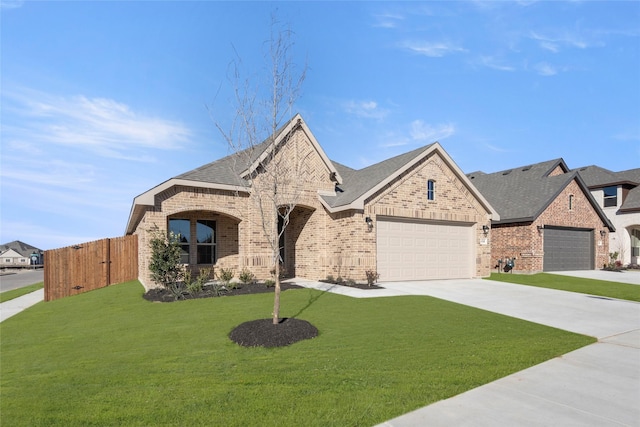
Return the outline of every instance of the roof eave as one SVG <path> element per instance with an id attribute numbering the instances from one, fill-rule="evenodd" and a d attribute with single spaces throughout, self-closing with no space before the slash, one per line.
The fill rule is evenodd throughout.
<path id="1" fill-rule="evenodd" d="M 201 181 L 189 180 L 177 178 L 172 178 L 135 197 L 132 206 L 126 228 L 125 234 L 132 234 L 140 219 L 135 217 L 140 215 L 138 207 L 150 207 L 155 206 L 155 197 L 162 192 L 175 186 L 183 186 L 199 188 L 217 189 L 221 190 L 248 193 L 251 191 L 248 187 L 236 186 L 227 184 L 215 183 Z"/>

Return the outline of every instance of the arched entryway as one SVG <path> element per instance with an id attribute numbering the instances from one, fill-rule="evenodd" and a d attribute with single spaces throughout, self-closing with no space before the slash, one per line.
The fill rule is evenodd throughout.
<path id="1" fill-rule="evenodd" d="M 318 226 L 313 218 L 314 208 L 298 205 L 290 212 L 289 221 L 280 240 L 280 253 L 286 273 L 286 277 L 304 277 L 308 270 L 312 266 L 317 262 L 318 244 Z M 282 220 L 279 225 L 282 226 Z"/>

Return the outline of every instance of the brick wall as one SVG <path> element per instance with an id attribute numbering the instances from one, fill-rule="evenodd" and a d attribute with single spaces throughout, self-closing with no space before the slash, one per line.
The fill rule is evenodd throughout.
<path id="1" fill-rule="evenodd" d="M 318 191 L 333 191 L 334 187 L 329 171 L 303 129 L 299 128 L 270 164 L 281 171 L 279 189 L 286 202 L 296 206 L 290 217 L 290 223 L 285 234 L 285 266 L 290 274 L 311 279 L 322 279 L 330 275 L 364 281 L 366 270 L 376 270 L 376 235 L 375 222 L 379 215 L 476 224 L 476 276 L 487 276 L 490 271 L 490 245 L 483 244 L 482 225 L 490 225 L 490 216 L 440 156 L 435 154 L 414 166 L 365 202 L 364 211 L 354 210 L 332 214 L 326 211 L 318 198 Z M 237 272 L 246 267 L 260 279 L 269 278 L 273 263 L 272 245 L 265 238 L 263 226 L 276 228 L 276 221 L 266 200 L 262 202 L 266 223 L 259 208 L 261 201 L 244 193 L 182 186 L 175 186 L 157 195 L 155 206 L 147 210 L 135 231 L 139 238 L 139 259 L 140 279 L 147 288 L 152 287 L 148 266 L 150 257 L 149 230 L 155 226 L 166 233 L 168 218 L 209 219 L 216 221 L 217 231 L 218 259 L 214 268 L 232 268 Z M 436 197 L 434 201 L 426 201 L 426 183 L 429 178 L 436 181 Z M 253 177 L 254 188 L 270 185 L 269 171 Z M 303 170 L 295 179 L 281 179 L 290 170 Z M 367 215 L 374 219 L 374 229 L 370 231 L 365 221 Z"/>
<path id="2" fill-rule="evenodd" d="M 538 226 L 555 226 L 594 229 L 594 261 L 597 269 L 608 261 L 608 238 L 601 238 L 600 231 L 607 228 L 575 180 L 568 185 L 534 222 L 499 225 L 494 225 L 491 231 L 492 241 L 491 265 L 495 267 L 499 258 L 517 256 L 515 271 L 531 273 L 543 271 L 544 245 L 544 231 L 538 231 Z M 569 196 L 573 196 L 572 209 L 569 209 Z"/>

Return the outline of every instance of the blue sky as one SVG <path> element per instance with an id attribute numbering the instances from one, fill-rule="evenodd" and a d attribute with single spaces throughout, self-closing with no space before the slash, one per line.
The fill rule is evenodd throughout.
<path id="1" fill-rule="evenodd" d="M 229 154 L 227 147 L 213 121 L 226 125 L 231 121 L 229 67 L 237 52 L 248 78 L 264 77 L 264 51 L 273 12 L 295 32 L 294 62 L 301 69 L 307 63 L 307 74 L 295 110 L 301 113 L 330 159 L 358 169 L 438 140 L 462 170 L 491 172 L 562 157 L 573 168 L 595 164 L 616 171 L 640 167 L 640 2 L 545 1 L 495 2 L 120 2 L 40 2 L 1 0 L 1 83 L 0 244 L 18 239 L 45 250 L 123 234 L 134 197 L 167 179 Z"/>

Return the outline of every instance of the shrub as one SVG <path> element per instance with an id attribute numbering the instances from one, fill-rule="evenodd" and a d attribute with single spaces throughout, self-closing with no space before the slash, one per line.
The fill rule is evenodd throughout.
<path id="1" fill-rule="evenodd" d="M 380 276 L 376 271 L 368 270 L 365 272 L 368 286 L 371 286 L 376 283 Z"/>
<path id="2" fill-rule="evenodd" d="M 279 277 L 280 279 L 284 279 L 287 275 L 287 271 L 283 264 L 280 264 L 279 271 Z M 272 268 L 270 271 L 271 276 L 274 277 L 275 277 L 275 268 Z"/>
<path id="3" fill-rule="evenodd" d="M 246 268 L 244 268 L 239 275 L 239 278 L 240 282 L 246 285 L 253 283 L 255 280 L 255 276 Z"/>
<path id="4" fill-rule="evenodd" d="M 339 275 L 336 279 L 336 283 L 339 284 L 340 284 L 344 283 L 344 279 L 340 276 Z"/>
<path id="5" fill-rule="evenodd" d="M 189 293 L 194 294 L 201 292 L 203 289 L 205 284 L 209 281 L 211 277 L 211 273 L 212 269 L 208 268 L 204 268 L 200 270 L 198 277 L 194 280 L 191 279 L 191 271 L 186 271 L 184 283 L 185 281 L 186 288 Z"/>
<path id="6" fill-rule="evenodd" d="M 235 273 L 234 273 L 233 269 L 229 268 L 230 269 L 221 268 L 218 274 L 218 278 L 224 283 L 222 284 L 228 285 L 231 281 L 233 278 Z"/>
<path id="7" fill-rule="evenodd" d="M 326 280 L 326 281 L 330 283 L 334 283 L 335 281 L 334 277 L 332 276 L 334 275 L 327 275 Z"/>
<path id="8" fill-rule="evenodd" d="M 181 248 L 179 240 L 179 236 L 172 233 L 166 234 L 157 227 L 151 230 L 152 237 L 150 241 L 150 246 L 152 253 L 149 268 L 152 280 L 171 292 L 176 300 L 182 297 L 182 287 L 180 282 L 183 280 L 185 272 L 184 266 L 181 263 Z"/>
<path id="9" fill-rule="evenodd" d="M 356 281 L 353 279 L 350 278 L 346 279 L 346 285 L 349 286 L 354 286 L 356 285 Z"/>
<path id="10" fill-rule="evenodd" d="M 272 279 L 269 279 L 265 280 L 265 285 L 267 288 L 274 287 L 275 285 L 275 281 Z"/>

